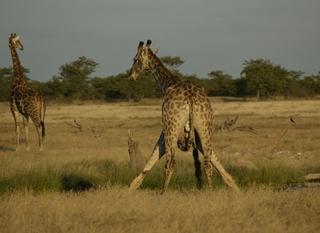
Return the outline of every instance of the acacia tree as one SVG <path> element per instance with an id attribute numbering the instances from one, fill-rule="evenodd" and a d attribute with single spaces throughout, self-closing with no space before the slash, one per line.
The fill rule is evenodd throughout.
<path id="1" fill-rule="evenodd" d="M 92 73 L 94 73 L 98 65 L 99 64 L 92 59 L 82 56 L 76 60 L 65 64 L 60 67 L 60 71 L 59 76 L 54 76 L 52 80 L 53 84 L 57 84 L 59 81 L 62 86 L 63 94 L 66 97 L 72 97 L 77 99 L 82 98 L 90 98 L 89 81 Z"/>
<path id="2" fill-rule="evenodd" d="M 243 70 L 241 72 L 241 77 L 245 82 L 246 86 L 245 87 L 246 91 L 245 91 L 247 95 L 255 95 L 259 98 L 262 97 L 266 97 L 274 95 L 284 94 L 288 86 L 289 81 L 293 78 L 292 72 L 287 70 L 279 65 L 274 65 L 270 60 L 264 59 L 259 58 L 254 60 L 253 59 L 245 61 Z"/>
<path id="3" fill-rule="evenodd" d="M 210 78 L 211 76 L 211 84 L 212 82 L 210 93 L 209 91 L 209 95 L 216 96 L 235 96 L 237 91 L 236 92 L 236 88 L 235 81 L 233 80 L 231 75 L 224 73 L 224 71 L 218 70 L 214 70 L 216 71 L 211 71 L 208 75 Z"/>
<path id="4" fill-rule="evenodd" d="M 160 57 L 160 59 L 172 72 L 176 74 L 180 74 L 179 68 L 183 63 L 184 65 L 184 60 L 183 60 L 178 56 L 162 56 L 164 57 Z"/>

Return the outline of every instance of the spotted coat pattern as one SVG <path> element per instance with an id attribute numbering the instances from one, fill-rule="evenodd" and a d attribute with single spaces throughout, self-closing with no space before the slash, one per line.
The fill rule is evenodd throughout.
<path id="1" fill-rule="evenodd" d="M 19 150 L 20 139 L 19 119 L 22 115 L 25 134 L 26 149 L 29 150 L 28 125 L 30 117 L 34 124 L 38 134 L 39 148 L 40 152 L 43 148 L 45 137 L 45 129 L 44 120 L 46 107 L 44 99 L 37 91 L 28 86 L 18 54 L 16 50 L 18 48 L 23 50 L 23 46 L 18 36 L 14 33 L 10 35 L 9 42 L 9 46 L 12 58 L 13 68 L 13 73 L 11 90 L 10 99 L 10 109 L 13 115 L 15 123 L 16 139 L 16 150 Z"/>
<path id="2" fill-rule="evenodd" d="M 163 188 L 163 192 L 167 189 L 172 175 L 175 163 L 174 157 L 176 149 L 187 151 L 193 147 L 193 153 L 195 169 L 195 174 L 197 178 L 197 184 L 199 188 L 203 185 L 201 170 L 201 164 L 198 157 L 198 151 L 202 152 L 204 159 L 204 169 L 207 180 L 208 186 L 212 188 L 212 181 L 213 167 L 215 167 L 221 175 L 226 184 L 238 192 L 238 188 L 230 174 L 225 170 L 218 160 L 214 151 L 212 139 L 213 133 L 213 110 L 206 93 L 203 88 L 198 87 L 190 82 L 181 80 L 181 78 L 173 74 L 163 64 L 150 47 L 152 41 L 148 41 L 145 46 L 143 42 L 140 42 L 132 67 L 130 71 L 129 78 L 135 80 L 140 73 L 147 71 L 151 72 L 164 94 L 164 98 L 162 108 L 162 133 L 155 148 L 164 146 L 163 153 L 159 153 L 159 160 L 164 154 L 166 158 L 166 176 Z M 137 188 L 141 183 L 145 175 L 155 163 L 156 159 L 151 157 L 146 169 L 131 184 L 131 188 Z M 163 137 L 163 142 L 160 141 Z"/>

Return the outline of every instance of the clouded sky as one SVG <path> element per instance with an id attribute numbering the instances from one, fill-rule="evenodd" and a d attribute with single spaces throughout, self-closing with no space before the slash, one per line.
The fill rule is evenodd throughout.
<path id="1" fill-rule="evenodd" d="M 19 53 L 23 65 L 31 70 L 30 79 L 46 81 L 59 72 L 59 67 L 63 64 L 74 60 L 81 56 L 85 56 L 93 59 L 100 64 L 95 76 L 106 76 L 119 73 L 129 69 L 139 41 L 151 39 L 155 48 L 160 48 L 159 56 L 169 55 L 179 55 L 186 62 L 181 67 L 182 73 L 195 74 L 205 78 L 211 70 L 222 70 L 238 78 L 244 61 L 255 58 L 266 58 L 291 70 L 301 70 L 309 74 L 317 74 L 320 68 L 320 0 L 156 0 L 1 0 L 0 7 L 0 67 L 11 66 L 11 59 L 8 47 L 8 38 L 11 32 L 15 32 L 19 34 L 26 49 Z"/>

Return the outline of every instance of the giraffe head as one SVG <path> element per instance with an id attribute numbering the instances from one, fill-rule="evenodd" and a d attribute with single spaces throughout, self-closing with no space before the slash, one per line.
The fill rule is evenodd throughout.
<path id="1" fill-rule="evenodd" d="M 9 42 L 10 46 L 16 49 L 18 48 L 18 49 L 22 50 L 24 49 L 23 45 L 20 40 L 20 37 L 15 33 L 11 33 L 10 37 L 9 38 Z"/>
<path id="2" fill-rule="evenodd" d="M 138 44 L 137 52 L 133 60 L 133 63 L 129 73 L 129 79 L 132 80 L 136 80 L 139 75 L 146 71 L 150 70 L 152 67 L 150 61 L 150 57 L 149 55 L 153 53 L 150 47 L 151 43 L 152 43 L 151 40 L 148 40 L 146 44 L 144 46 L 144 42 L 140 41 L 139 46 Z"/>

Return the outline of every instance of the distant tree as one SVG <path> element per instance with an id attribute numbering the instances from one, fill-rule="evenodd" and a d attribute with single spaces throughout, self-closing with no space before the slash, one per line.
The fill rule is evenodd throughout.
<path id="1" fill-rule="evenodd" d="M 160 59 L 172 72 L 177 74 L 181 74 L 179 70 L 179 67 L 185 62 L 178 56 L 162 56 L 164 57 L 160 57 Z"/>
<path id="2" fill-rule="evenodd" d="M 65 64 L 60 67 L 60 72 L 58 76 L 54 76 L 51 82 L 52 87 L 56 87 L 59 91 L 63 91 L 64 97 L 71 97 L 77 99 L 83 98 L 90 99 L 89 82 L 90 77 L 91 79 L 91 74 L 94 73 L 98 65 L 99 64 L 92 59 L 82 56 L 76 60 Z M 61 85 L 56 84 L 62 84 Z"/>
<path id="3" fill-rule="evenodd" d="M 208 75 L 210 78 L 211 76 L 211 84 L 212 82 L 211 88 L 209 92 L 209 95 L 216 96 L 235 96 L 237 92 L 235 82 L 236 81 L 232 79 L 232 76 L 227 74 L 220 70 L 214 70 L 216 71 L 211 71 Z"/>
<path id="4" fill-rule="evenodd" d="M 104 79 L 105 81 L 103 90 L 104 94 L 104 97 L 106 101 L 124 100 L 128 100 L 129 82 L 128 77 L 125 73 L 121 73 L 115 76 L 110 76 Z"/>
<path id="5" fill-rule="evenodd" d="M 288 87 L 289 80 L 293 78 L 292 75 L 293 73 L 287 70 L 279 65 L 275 65 L 269 60 L 260 58 L 260 59 L 245 61 L 243 70 L 241 72 L 241 79 L 245 80 L 246 88 L 245 86 L 246 91 L 245 95 L 256 95 L 257 98 L 264 97 L 268 97 L 274 95 L 284 94 Z"/>
<path id="6" fill-rule="evenodd" d="M 64 87 L 62 78 L 54 75 L 50 80 L 44 83 L 44 85 L 42 85 L 42 91 L 41 91 L 46 98 L 49 99 L 56 99 L 63 98 L 64 96 Z"/>
<path id="7" fill-rule="evenodd" d="M 300 93 L 300 96 L 312 96 L 319 95 L 320 93 L 320 75 L 308 75 L 310 76 L 306 76 L 301 80 L 299 80 L 299 85 L 298 85 L 300 88 L 296 94 Z"/>
<path id="8" fill-rule="evenodd" d="M 153 78 L 147 75 L 143 75 L 135 81 L 128 80 L 128 73 L 121 73 L 115 76 L 110 76 L 98 81 L 103 85 L 102 89 L 100 85 L 100 93 L 103 93 L 105 100 L 109 101 L 120 100 L 129 100 L 138 101 L 142 98 L 156 97 L 156 90 L 155 86 L 156 86 L 155 82 Z M 93 85 L 95 88 L 96 86 L 94 83 Z"/>

